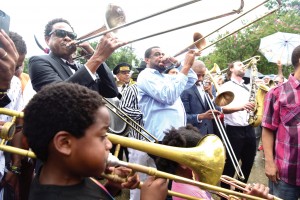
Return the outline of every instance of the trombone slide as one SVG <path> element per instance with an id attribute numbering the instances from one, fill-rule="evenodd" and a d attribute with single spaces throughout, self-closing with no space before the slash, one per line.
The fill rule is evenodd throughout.
<path id="1" fill-rule="evenodd" d="M 247 199 L 262 200 L 263 198 L 253 196 L 227 189 L 201 182 L 190 179 L 175 175 L 160 171 L 154 168 L 140 165 L 132 163 L 128 163 L 123 161 L 121 161 L 117 158 L 111 155 L 110 155 L 108 159 L 108 166 L 123 166 L 139 172 L 145 173 L 149 175 L 172 180 L 177 182 L 189 184 L 200 187 L 202 189 L 212 191 L 218 191 L 226 194 L 245 198 Z"/>
<path id="2" fill-rule="evenodd" d="M 101 175 L 102 177 L 112 181 L 115 182 L 121 183 L 125 182 L 125 179 L 113 174 L 108 174 L 102 173 Z M 168 195 L 173 196 L 179 197 L 184 199 L 193 200 L 199 200 L 199 198 L 192 196 L 176 192 L 169 190 L 168 191 Z M 138 187 L 140 190 L 143 184 L 143 181 L 142 183 L 141 181 Z"/>

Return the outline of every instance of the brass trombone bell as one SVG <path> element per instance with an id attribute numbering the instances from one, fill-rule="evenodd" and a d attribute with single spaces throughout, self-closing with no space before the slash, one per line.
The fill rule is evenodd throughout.
<path id="1" fill-rule="evenodd" d="M 116 27 L 118 27 L 126 23 L 126 16 L 122 8 L 119 6 L 113 4 L 109 4 L 107 7 L 105 14 L 105 24 L 100 28 L 84 35 L 76 39 L 79 41 L 75 43 L 78 44 L 86 41 L 89 39 L 91 39 L 95 37 L 93 36 L 106 31 L 114 29 Z M 117 28 L 116 30 L 111 31 L 115 33 L 117 32 Z"/>
<path id="2" fill-rule="evenodd" d="M 105 21 L 108 29 L 110 29 L 126 23 L 126 16 L 122 8 L 119 6 L 113 4 L 109 4 L 105 14 Z"/>
<path id="3" fill-rule="evenodd" d="M 192 169 L 193 172 L 196 179 L 211 185 L 215 185 L 218 183 L 224 168 L 225 160 L 225 150 L 222 141 L 216 136 L 211 134 L 207 135 L 200 140 L 197 147 L 187 148 L 182 148 L 170 146 L 147 142 L 120 136 L 113 134 L 108 134 L 108 138 L 112 143 L 142 151 L 157 156 L 168 159 L 187 166 Z"/>
<path id="4" fill-rule="evenodd" d="M 198 32 L 195 32 L 193 35 L 193 43 L 189 46 L 180 51 L 173 56 L 174 57 L 176 57 L 186 52 L 190 49 L 198 49 L 200 52 L 204 47 L 205 49 L 206 44 L 206 40 L 204 39 L 203 35 Z"/>
<path id="5" fill-rule="evenodd" d="M 225 91 L 217 95 L 217 98 L 216 96 L 215 101 L 216 105 L 220 106 L 222 106 L 220 107 L 225 106 L 229 104 L 233 101 L 234 97 L 234 93 L 230 91 Z"/>
<path id="6" fill-rule="evenodd" d="M 217 92 L 217 95 L 215 99 L 215 104 L 219 106 L 225 106 L 229 104 L 233 101 L 234 97 L 234 93 L 230 91 L 224 91 L 220 93 L 219 94 L 219 89 L 218 85 L 212 76 L 209 70 L 207 68 L 206 71 L 206 75 L 207 73 L 213 83 Z M 215 70 L 214 68 L 213 70 Z"/>
<path id="7" fill-rule="evenodd" d="M 214 65 L 212 69 L 208 71 L 212 74 L 215 73 L 217 74 L 220 74 L 221 71 L 219 66 L 215 63 L 214 64 Z"/>
<path id="8" fill-rule="evenodd" d="M 190 47 L 195 49 L 196 48 L 200 50 L 202 50 L 206 45 L 206 40 L 202 37 L 204 36 L 198 32 L 195 32 L 193 35 L 193 41 L 196 42 L 195 44 Z M 203 38 L 202 40 L 199 39 Z"/>

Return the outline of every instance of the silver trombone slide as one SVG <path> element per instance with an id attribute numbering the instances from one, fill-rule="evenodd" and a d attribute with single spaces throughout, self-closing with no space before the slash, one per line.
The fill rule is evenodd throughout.
<path id="1" fill-rule="evenodd" d="M 212 112 L 212 114 L 216 122 L 216 124 L 217 126 L 221 136 L 226 149 L 234 167 L 238 177 L 242 180 L 246 179 L 245 178 L 243 173 L 240 167 L 239 163 L 233 150 L 231 145 L 224 128 L 222 123 L 219 117 L 214 114 L 214 112 Z M 206 101 L 207 101 L 210 109 L 212 110 L 216 110 L 216 109 L 213 102 L 212 101 L 207 95 L 209 95 L 205 92 L 204 87 L 202 82 L 201 84 L 201 88 L 204 92 Z"/>
<path id="2" fill-rule="evenodd" d="M 145 128 L 140 125 L 135 121 L 119 108 L 115 105 L 109 101 L 105 98 L 103 98 L 105 102 L 111 105 L 111 106 L 117 110 L 118 111 L 113 110 L 111 107 L 107 106 L 108 110 L 109 109 L 115 114 L 119 117 L 127 124 L 136 131 L 140 134 L 147 140 L 150 142 L 152 142 L 149 138 L 150 136 L 154 141 L 156 143 L 158 143 L 158 139 L 147 131 Z M 137 126 L 137 127 L 142 130 L 139 130 L 130 123 L 131 122 Z M 149 137 L 148 137 L 143 133 L 146 133 Z M 129 120 L 130 122 L 127 121 Z M 119 114 L 120 113 L 122 114 Z"/>

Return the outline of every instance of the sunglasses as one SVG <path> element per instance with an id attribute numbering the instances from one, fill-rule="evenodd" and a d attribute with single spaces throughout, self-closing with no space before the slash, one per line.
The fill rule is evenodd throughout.
<path id="1" fill-rule="evenodd" d="M 77 34 L 73 32 L 69 32 L 64 30 L 58 29 L 54 30 L 52 30 L 49 34 L 49 36 L 54 33 L 55 33 L 56 36 L 60 38 L 65 38 L 67 35 L 70 39 L 75 40 L 77 38 Z"/>

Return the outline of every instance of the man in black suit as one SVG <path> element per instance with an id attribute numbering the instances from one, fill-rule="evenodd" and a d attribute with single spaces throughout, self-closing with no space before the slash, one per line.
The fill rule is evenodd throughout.
<path id="1" fill-rule="evenodd" d="M 111 98 L 117 96 L 118 92 L 113 76 L 106 64 L 104 62 L 114 51 L 116 49 L 125 44 L 126 43 L 120 41 L 110 33 L 107 34 L 102 37 L 94 51 L 88 43 L 84 44 L 81 44 L 88 52 L 93 54 L 89 60 L 84 65 L 75 63 L 72 56 L 76 51 L 75 40 L 77 36 L 69 22 L 67 20 L 59 18 L 49 21 L 45 28 L 44 34 L 45 40 L 50 49 L 50 55 L 34 56 L 29 59 L 29 73 L 34 90 L 38 92 L 44 85 L 61 82 L 63 81 L 77 83 L 99 92 L 102 96 Z"/>
<path id="2" fill-rule="evenodd" d="M 187 116 L 187 122 L 198 128 L 202 135 L 210 134 L 214 133 L 213 128 L 213 121 L 212 123 L 213 116 L 212 111 L 217 116 L 222 113 L 217 110 L 211 110 L 207 101 L 209 97 L 213 101 L 215 94 L 215 90 L 212 90 L 211 82 L 209 80 L 205 80 L 205 84 L 204 85 L 204 78 L 206 70 L 206 66 L 203 62 L 199 60 L 195 60 L 192 68 L 197 75 L 198 81 L 192 87 L 188 89 L 183 91 L 181 95 L 181 99 L 184 105 Z"/>

